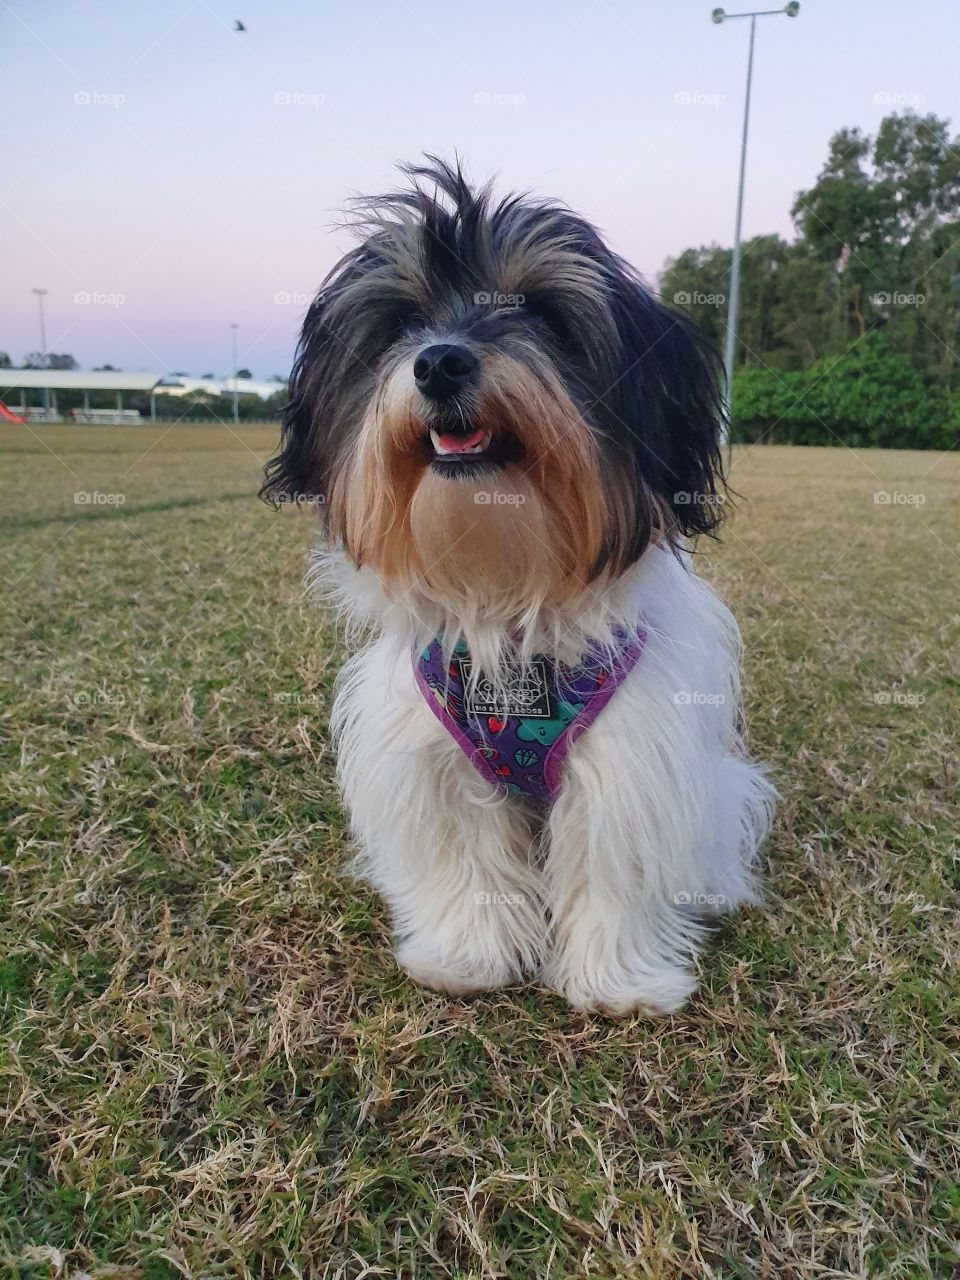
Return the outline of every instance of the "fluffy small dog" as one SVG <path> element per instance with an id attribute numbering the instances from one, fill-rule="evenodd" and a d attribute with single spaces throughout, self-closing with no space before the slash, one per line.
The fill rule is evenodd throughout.
<path id="1" fill-rule="evenodd" d="M 492 988 L 533 974 L 576 1006 L 612 1013 L 675 1010 L 694 989 L 693 962 L 709 916 L 754 899 L 752 866 L 772 813 L 773 788 L 745 754 L 739 734 L 738 633 L 729 611 L 691 569 L 687 540 L 715 530 L 723 500 L 717 362 L 689 324 L 657 302 L 590 224 L 558 204 L 471 188 L 458 168 L 433 159 L 405 169 L 409 188 L 357 206 L 361 241 L 331 272 L 305 317 L 278 456 L 268 464 L 264 496 L 316 500 L 325 532 L 316 565 L 351 618 L 373 626 L 374 635 L 342 672 L 333 716 L 342 791 L 352 816 L 360 871 L 385 897 L 392 913 L 398 962 L 415 981 L 457 994 Z"/>

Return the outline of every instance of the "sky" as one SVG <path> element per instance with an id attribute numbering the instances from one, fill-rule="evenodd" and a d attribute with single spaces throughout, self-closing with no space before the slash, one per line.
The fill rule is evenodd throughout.
<path id="1" fill-rule="evenodd" d="M 0 347 L 17 361 L 40 346 L 36 288 L 44 288 L 48 350 L 72 352 L 82 366 L 224 374 L 231 370 L 231 324 L 238 325 L 238 363 L 260 377 L 288 373 L 300 320 L 320 281 L 350 242 L 337 216 L 349 196 L 395 186 L 395 163 L 429 152 L 461 156 L 470 175 L 560 198 L 589 218 L 654 284 L 667 258 L 692 245 L 732 242 L 749 23 L 711 23 L 709 0 L 483 0 L 473 4 L 414 0 L 0 0 L 0 102 L 6 126 L 0 169 Z M 832 133 L 844 125 L 872 131 L 891 109 L 908 107 L 949 117 L 960 132 L 960 5 L 953 0 L 803 0 L 799 16 L 759 19 L 743 234 L 790 233 L 794 194 L 814 183 Z"/>

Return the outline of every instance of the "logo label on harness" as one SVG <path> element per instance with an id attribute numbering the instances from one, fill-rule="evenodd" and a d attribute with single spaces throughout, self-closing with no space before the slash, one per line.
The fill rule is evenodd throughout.
<path id="1" fill-rule="evenodd" d="M 459 666 L 465 693 L 464 705 L 467 713 L 474 717 L 489 717 L 514 716 L 526 718 L 552 718 L 552 709 L 545 662 L 537 660 L 527 664 L 516 663 L 508 664 L 504 669 L 504 683 L 495 687 L 484 673 L 480 671 L 475 687 L 469 687 L 473 665 L 472 661 L 460 659 Z"/>

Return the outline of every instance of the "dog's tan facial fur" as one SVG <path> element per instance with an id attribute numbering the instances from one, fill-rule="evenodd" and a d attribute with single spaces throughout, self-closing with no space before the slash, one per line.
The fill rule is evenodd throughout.
<path id="1" fill-rule="evenodd" d="M 412 591 L 451 614 L 483 610 L 512 627 L 545 604 L 561 606 L 621 575 L 651 543 L 711 530 L 719 518 L 718 398 L 715 360 L 686 323 L 657 302 L 589 224 L 560 205 L 514 196 L 494 204 L 488 190 L 473 191 L 456 169 L 439 164 L 412 171 L 412 189 L 368 202 L 358 224 L 365 238 L 332 272 L 306 317 L 285 414 L 281 452 L 268 466 L 265 496 L 318 495 L 327 537 L 358 566 L 372 570 L 394 598 Z M 459 350 L 470 368 L 455 388 L 425 390 L 413 367 L 440 348 Z"/>
<path id="2" fill-rule="evenodd" d="M 597 442 L 548 363 L 531 347 L 512 354 L 478 348 L 482 374 L 471 396 L 470 421 L 495 433 L 508 433 L 520 448 L 518 460 L 459 479 L 440 474 L 432 467 L 428 446 L 430 407 L 415 388 L 407 357 L 387 371 L 366 415 L 352 456 L 338 475 L 327 516 L 330 529 L 357 565 L 373 568 L 389 590 L 403 592 L 415 584 L 426 597 L 447 605 L 458 602 L 521 615 L 533 603 L 562 604 L 592 581 L 604 542 L 627 535 L 610 527 L 628 514 L 612 505 L 600 478 Z"/>

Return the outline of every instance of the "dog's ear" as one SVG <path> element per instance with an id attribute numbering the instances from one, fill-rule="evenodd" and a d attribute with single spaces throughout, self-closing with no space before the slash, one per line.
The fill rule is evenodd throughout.
<path id="1" fill-rule="evenodd" d="M 375 235 L 346 254 L 330 272 L 304 318 L 289 385 L 289 400 L 281 416 L 280 452 L 267 463 L 261 495 L 268 502 L 311 500 L 327 501 L 338 470 L 345 465 L 376 384 L 379 360 L 403 331 L 404 325 L 416 308 L 409 284 L 395 280 L 389 255 L 384 250 L 384 237 Z"/>
<path id="2" fill-rule="evenodd" d="M 323 291 L 309 307 L 300 335 L 289 383 L 289 398 L 281 413 L 281 435 L 279 452 L 266 463 L 260 497 L 273 505 L 322 495 L 325 467 L 321 438 L 323 415 L 323 385 L 332 372 L 331 347 L 334 338 L 325 319 L 326 302 Z"/>
<path id="3" fill-rule="evenodd" d="M 724 419 L 719 356 L 686 318 L 654 299 L 627 268 L 615 272 L 614 311 L 625 363 L 609 404 L 618 420 L 623 447 L 632 459 L 635 473 L 645 492 L 652 490 L 664 511 L 672 512 L 674 531 L 687 536 L 713 532 L 718 524 L 726 492 L 722 467 L 721 432 Z"/>

